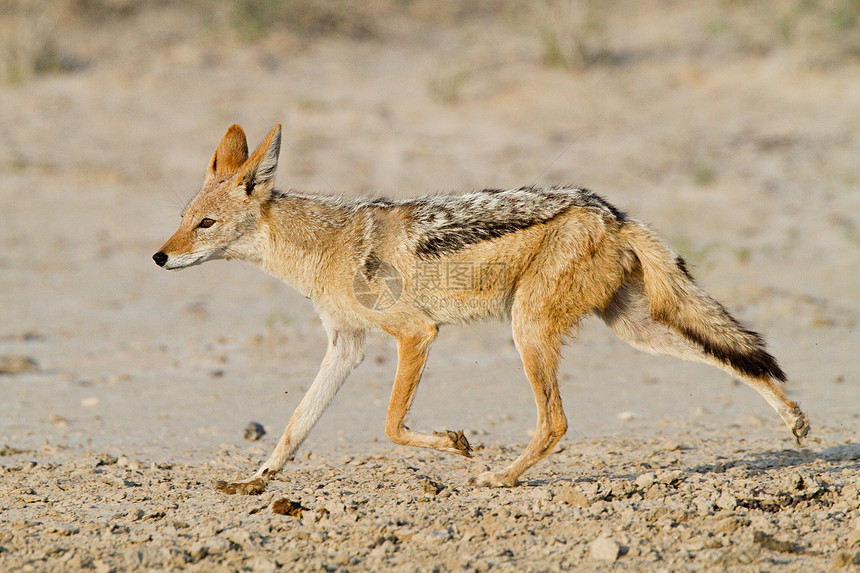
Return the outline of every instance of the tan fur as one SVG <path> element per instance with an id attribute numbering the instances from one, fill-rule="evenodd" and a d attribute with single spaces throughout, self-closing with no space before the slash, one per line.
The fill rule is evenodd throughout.
<path id="1" fill-rule="evenodd" d="M 471 448 L 462 432 L 419 433 L 404 425 L 432 344 L 441 324 L 496 318 L 511 319 L 513 335 L 536 399 L 538 417 L 535 436 L 524 452 L 506 470 L 478 475 L 472 483 L 494 486 L 514 486 L 523 472 L 547 455 L 566 432 L 567 424 L 556 379 L 562 339 L 573 335 L 582 317 L 595 312 L 623 339 L 639 349 L 711 364 L 730 372 L 758 391 L 779 413 L 798 441 L 809 431 L 808 419 L 776 383 L 785 377 L 757 334 L 745 329 L 692 281 L 681 259 L 650 230 L 585 190 L 562 188 L 489 191 L 447 198 L 432 197 L 407 201 L 355 200 L 277 192 L 273 185 L 280 143 L 279 124 L 250 157 L 243 130 L 234 124 L 223 137 L 210 162 L 203 188 L 186 209 L 179 229 L 153 258 L 161 266 L 175 270 L 220 257 L 248 260 L 312 298 L 330 340 L 319 373 L 288 424 L 273 454 L 249 480 L 217 485 L 227 493 L 259 493 L 292 456 L 351 371 L 363 360 L 365 331 L 387 331 L 398 343 L 398 365 L 387 414 L 385 433 L 394 442 L 471 456 Z"/>

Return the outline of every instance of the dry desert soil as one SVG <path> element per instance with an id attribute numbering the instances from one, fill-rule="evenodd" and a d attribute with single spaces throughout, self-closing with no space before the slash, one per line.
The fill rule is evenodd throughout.
<path id="1" fill-rule="evenodd" d="M 69 0 L 61 3 L 18 0 L 0 6 L 0 531 L 0 570 L 7 571 L 720 571 L 818 571 L 860 568 L 860 217 L 860 15 L 855 2 L 540 2 L 310 2 Z M 525 447 L 535 422 L 534 403 L 506 324 L 444 328 L 432 352 L 409 422 L 417 430 L 463 429 L 476 450 L 473 459 L 395 446 L 383 437 L 385 409 L 396 362 L 395 343 L 382 333 L 370 336 L 367 359 L 348 381 L 300 451 L 261 496 L 227 496 L 214 490 L 215 482 L 247 476 L 265 459 L 315 373 L 326 339 L 309 300 L 248 265 L 220 261 L 172 274 L 157 268 L 149 258 L 176 228 L 183 205 L 195 194 L 218 138 L 236 121 L 256 144 L 276 121 L 285 125 L 278 186 L 317 192 L 402 198 L 429 192 L 574 183 L 592 188 L 635 217 L 649 222 L 685 256 L 699 282 L 746 323 L 763 333 L 790 377 L 787 391 L 811 415 L 812 433 L 800 448 L 758 394 L 714 368 L 639 353 L 617 340 L 601 322 L 588 320 L 566 350 L 559 381 L 571 428 L 552 456 L 525 474 L 518 488 L 488 489 L 467 486 L 469 476 L 505 465 Z M 253 442 L 243 438 L 251 421 L 267 432 Z"/>

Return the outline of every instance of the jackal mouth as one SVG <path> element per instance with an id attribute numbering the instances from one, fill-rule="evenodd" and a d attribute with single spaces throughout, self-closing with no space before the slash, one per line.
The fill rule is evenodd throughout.
<path id="1" fill-rule="evenodd" d="M 220 258 L 220 250 L 216 249 L 193 253 L 185 253 L 175 256 L 171 256 L 161 251 L 155 254 L 152 258 L 157 265 L 167 270 L 178 270 L 200 264 L 209 260 Z"/>

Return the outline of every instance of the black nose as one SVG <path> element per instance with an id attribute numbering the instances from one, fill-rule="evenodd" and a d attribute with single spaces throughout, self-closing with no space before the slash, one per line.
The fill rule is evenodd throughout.
<path id="1" fill-rule="evenodd" d="M 158 252 L 153 255 L 152 259 L 158 266 L 163 267 L 168 260 L 168 256 L 163 252 Z"/>

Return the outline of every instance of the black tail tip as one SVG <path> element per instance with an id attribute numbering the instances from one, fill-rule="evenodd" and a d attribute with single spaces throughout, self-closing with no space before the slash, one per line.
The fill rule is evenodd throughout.
<path id="1" fill-rule="evenodd" d="M 787 381 L 787 377 L 774 356 L 765 349 L 763 341 L 759 335 L 753 332 L 742 328 L 736 324 L 737 328 L 747 336 L 745 343 L 733 344 L 719 340 L 715 341 L 691 328 L 681 326 L 677 329 L 686 339 L 700 346 L 704 353 L 729 366 L 741 374 L 753 378 L 771 378 L 783 383 Z"/>
<path id="2" fill-rule="evenodd" d="M 758 350 L 745 356 L 733 357 L 729 360 L 735 368 L 753 377 L 766 378 L 771 378 L 783 383 L 787 382 L 787 376 L 778 363 L 776 358 L 763 349 Z"/>

